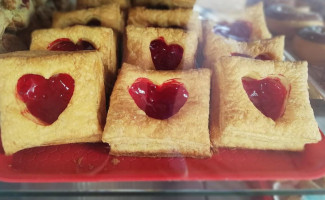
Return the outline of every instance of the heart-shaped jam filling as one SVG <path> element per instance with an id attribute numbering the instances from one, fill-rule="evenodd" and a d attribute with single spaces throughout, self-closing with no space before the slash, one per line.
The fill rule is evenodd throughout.
<path id="1" fill-rule="evenodd" d="M 77 43 L 78 44 L 74 44 L 70 39 L 66 38 L 61 38 L 52 42 L 48 45 L 47 49 L 53 51 L 71 51 L 90 50 L 96 50 L 96 48 L 91 43 L 80 39 Z"/>
<path id="2" fill-rule="evenodd" d="M 153 118 L 162 120 L 170 118 L 174 115 L 183 107 L 187 100 L 189 96 L 188 92 L 185 87 L 184 84 L 179 82 L 174 79 L 169 80 L 165 82 L 161 85 L 156 85 L 146 78 L 138 78 L 132 85 L 129 89 L 129 93 L 135 102 L 138 107 L 145 112 L 148 116 Z"/>
<path id="3" fill-rule="evenodd" d="M 242 41 L 246 42 L 249 41 L 252 33 L 252 25 L 250 22 L 238 20 L 232 23 L 224 22 L 218 23 L 220 24 L 215 25 L 213 29 L 214 33 L 221 35 L 227 38 L 233 39 L 237 41 Z"/>
<path id="4" fill-rule="evenodd" d="M 275 60 L 272 58 L 274 57 L 267 53 L 263 54 L 260 54 L 253 59 L 262 60 Z M 248 58 L 254 58 L 251 56 L 246 54 L 236 53 L 231 53 L 231 56 L 238 56 Z"/>
<path id="5" fill-rule="evenodd" d="M 249 98 L 256 108 L 262 112 L 265 116 L 270 118 L 275 121 L 281 117 L 282 117 L 285 111 L 287 101 L 290 91 L 291 86 L 287 79 L 282 75 L 275 76 L 274 74 L 263 79 L 257 79 L 250 77 L 243 77 L 242 80 L 243 87 L 245 90 Z"/>
<path id="6" fill-rule="evenodd" d="M 172 70 L 176 69 L 181 62 L 183 55 L 184 50 L 183 47 L 177 44 L 173 44 L 167 45 L 163 37 L 158 38 L 158 39 L 151 41 L 150 46 L 151 55 L 154 65 L 157 70 Z"/>
<path id="7" fill-rule="evenodd" d="M 49 125 L 53 123 L 57 120 L 59 116 L 66 108 L 73 94 L 74 90 L 74 79 L 70 75 L 66 74 L 58 74 L 46 79 L 42 76 L 33 74 L 26 74 L 19 79 L 17 83 L 17 94 L 19 98 L 25 103 L 29 112 L 40 121 L 43 125 Z"/>

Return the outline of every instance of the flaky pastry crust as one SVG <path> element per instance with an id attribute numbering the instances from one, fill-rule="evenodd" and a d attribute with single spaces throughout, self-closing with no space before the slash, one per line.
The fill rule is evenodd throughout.
<path id="1" fill-rule="evenodd" d="M 270 39 L 258 40 L 251 42 L 245 43 L 247 42 L 238 42 L 234 40 L 221 38 L 217 36 L 212 32 L 208 32 L 206 37 L 208 42 L 206 44 L 204 48 L 204 62 L 203 67 L 207 67 L 210 68 L 216 63 L 218 59 L 224 56 L 231 56 L 232 53 L 236 53 L 245 54 L 250 56 L 254 58 L 259 55 L 263 54 L 267 54 L 271 56 L 275 60 L 279 61 L 283 60 L 284 46 L 285 40 L 284 36 L 280 36 Z"/>
<path id="2" fill-rule="evenodd" d="M 99 51 L 102 57 L 103 62 L 105 69 L 105 79 L 107 84 L 109 88 L 113 88 L 113 85 L 116 78 L 117 65 L 116 46 L 116 37 L 114 34 L 113 30 L 109 28 L 98 27 L 74 26 L 61 29 L 58 28 L 54 29 L 49 29 L 37 30 L 32 33 L 32 40 L 30 48 L 32 50 L 46 50 L 51 43 L 57 39 L 64 38 L 69 38 L 72 42 L 77 43 L 80 39 L 84 40 L 93 44 L 95 48 Z"/>
<path id="3" fill-rule="evenodd" d="M 268 39 L 272 37 L 272 36 L 267 27 L 265 19 L 263 7 L 263 3 L 259 3 L 255 5 L 250 7 L 249 7 L 242 11 L 238 11 L 234 13 L 228 13 L 224 15 L 220 14 L 217 21 L 222 22 L 224 21 L 229 22 L 233 22 L 237 20 L 243 21 L 250 22 L 252 26 L 252 32 L 250 40 L 251 41 L 263 39 Z M 209 33 L 214 30 L 212 29 L 214 25 L 210 25 L 206 27 L 205 28 L 205 33 Z M 216 34 L 216 37 L 224 38 L 223 36 Z M 210 41 L 206 40 L 207 44 Z"/>
<path id="4" fill-rule="evenodd" d="M 0 88 L 2 92 L 0 99 L 1 123 L 1 137 L 4 150 L 7 155 L 12 154 L 20 150 L 33 147 L 60 144 L 86 142 L 98 142 L 101 138 L 103 125 L 105 120 L 105 101 L 103 75 L 103 66 L 100 54 L 94 51 L 72 52 L 31 51 L 30 51 L 0 54 L 0 66 L 1 70 L 0 79 Z M 26 74 L 38 74 L 48 78 L 59 73 L 67 73 L 75 80 L 75 87 L 73 95 L 66 109 L 60 115 L 57 121 L 48 126 L 40 125 L 20 114 L 26 109 L 26 105 L 22 101 L 17 99 L 16 90 L 17 81 L 22 76 Z"/>
<path id="5" fill-rule="evenodd" d="M 77 9 L 83 9 L 87 8 L 96 7 L 107 4 L 115 3 L 120 5 L 121 9 L 126 9 L 130 7 L 131 5 L 131 4 L 130 0 L 77 0 Z"/>
<path id="6" fill-rule="evenodd" d="M 211 74 L 209 69 L 190 70 L 184 71 L 164 71 L 146 70 L 127 64 L 123 64 L 113 91 L 110 101 L 110 105 L 103 136 L 103 142 L 109 143 L 111 148 L 110 154 L 120 156 L 126 155 L 137 156 L 145 156 L 162 157 L 171 156 L 194 157 L 211 157 L 208 126 L 210 90 L 210 76 Z M 128 89 L 138 77 L 147 78 L 159 85 L 168 80 L 176 78 L 184 84 L 189 94 L 188 100 L 178 113 L 165 120 L 154 119 L 147 116 L 144 111 L 138 108 L 128 91 Z"/>
<path id="7" fill-rule="evenodd" d="M 321 136 L 309 101 L 307 80 L 308 76 L 306 62 L 293 62 L 263 61 L 237 57 L 222 57 L 214 67 L 215 82 L 212 84 L 218 84 L 211 93 L 214 97 L 219 91 L 219 106 L 214 104 L 210 114 L 210 130 L 211 138 L 214 148 L 223 147 L 258 149 L 284 150 L 299 151 L 303 150 L 305 144 L 310 143 L 315 143 L 321 140 Z M 243 87 L 241 78 L 252 73 L 257 73 L 262 77 L 266 77 L 271 74 L 281 74 L 285 76 L 291 84 L 291 88 L 284 115 L 275 121 L 263 115 L 254 105 L 250 100 Z M 219 117 L 219 123 L 216 121 Z"/>
<path id="8" fill-rule="evenodd" d="M 126 29 L 126 39 L 124 51 L 124 62 L 135 65 L 139 66 L 144 69 L 155 69 L 152 59 L 150 49 L 149 49 L 151 41 L 163 36 L 167 44 L 178 44 L 183 47 L 184 51 L 182 60 L 177 69 L 191 69 L 195 68 L 195 60 L 198 43 L 198 37 L 196 33 L 191 31 L 186 32 L 182 30 L 178 29 L 173 29 L 157 28 L 149 27 L 145 28 L 137 27 L 130 25 Z"/>
<path id="9" fill-rule="evenodd" d="M 140 27 L 152 27 L 171 28 L 175 27 L 196 32 L 201 40 L 202 38 L 202 25 L 199 19 L 199 14 L 191 9 L 182 9 L 164 10 L 148 9 L 144 7 L 137 7 L 129 10 L 128 21 L 128 25 L 132 25 Z"/>
<path id="10" fill-rule="evenodd" d="M 87 24 L 90 20 L 95 19 L 99 20 L 101 22 L 101 26 L 111 28 L 115 31 L 122 33 L 124 29 L 124 19 L 123 14 L 120 10 L 120 6 L 117 4 L 107 4 L 109 5 L 104 5 L 96 8 L 92 8 L 79 10 L 68 12 L 55 12 L 53 15 L 53 21 L 52 28 L 63 28 L 68 27 L 74 25 L 80 25 Z"/>

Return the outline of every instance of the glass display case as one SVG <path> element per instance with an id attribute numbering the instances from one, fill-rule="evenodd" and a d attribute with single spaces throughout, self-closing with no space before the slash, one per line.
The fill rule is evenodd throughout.
<path id="1" fill-rule="evenodd" d="M 0 198 L 26 199 L 68 197 L 72 199 L 99 199 L 103 197 L 143 199 L 261 199 L 266 200 L 313 199 L 325 199 L 325 142 L 323 132 L 325 128 L 325 69 L 325 37 L 323 25 L 325 14 L 325 1 L 321 0 L 164 0 L 155 1 L 145 0 L 80 0 L 72 1 L 2 0 L 0 7 L 0 33 L 2 38 L 0 46 L 0 110 L 1 114 L 0 183 Z"/>

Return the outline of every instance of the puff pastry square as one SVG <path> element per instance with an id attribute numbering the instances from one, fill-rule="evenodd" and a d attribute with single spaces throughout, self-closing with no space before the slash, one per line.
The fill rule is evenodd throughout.
<path id="1" fill-rule="evenodd" d="M 26 148 L 60 144 L 86 142 L 96 142 L 101 140 L 103 126 L 105 119 L 105 101 L 103 77 L 103 66 L 100 54 L 94 51 L 72 52 L 31 51 L 30 51 L 18 52 L 0 55 L 0 66 L 1 70 L 0 79 L 0 85 L 1 93 L 0 100 L 1 122 L 1 137 L 5 153 L 9 155 Z M 26 115 L 29 112 L 24 102 L 18 98 L 17 89 L 17 81 L 23 76 L 27 74 L 33 74 L 40 75 L 47 79 L 60 73 L 69 74 L 74 80 L 74 91 L 72 96 L 68 105 L 55 122 L 50 125 L 42 125 Z"/>
<path id="2" fill-rule="evenodd" d="M 77 9 L 82 9 L 96 7 L 107 4 L 116 3 L 120 5 L 121 9 L 126 9 L 130 7 L 131 5 L 131 1 L 129 0 L 77 0 Z"/>
<path id="3" fill-rule="evenodd" d="M 111 28 L 118 33 L 122 33 L 124 29 L 124 17 L 119 5 L 114 3 L 112 4 L 104 5 L 96 8 L 92 8 L 72 11 L 70 12 L 55 12 L 53 15 L 53 19 L 52 28 L 63 28 L 75 25 L 85 25 L 89 22 L 93 20 L 99 20 L 103 27 Z"/>
<path id="4" fill-rule="evenodd" d="M 247 42 L 239 42 L 234 40 L 222 39 L 211 32 L 207 34 L 207 42 L 204 48 L 204 62 L 203 67 L 211 68 L 218 59 L 224 56 L 230 56 L 234 53 L 244 54 L 252 57 L 253 59 L 259 55 L 268 55 L 275 60 L 279 61 L 283 60 L 284 46 L 284 36 L 280 36 L 270 39 L 258 40 L 251 42 L 245 43 Z"/>
<path id="5" fill-rule="evenodd" d="M 173 44 L 177 44 L 183 47 L 184 51 L 182 61 L 176 69 L 191 69 L 195 68 L 196 58 L 195 60 L 198 44 L 198 37 L 196 33 L 191 31 L 186 32 L 182 30 L 178 29 L 173 29 L 159 28 L 149 27 L 145 28 L 137 27 L 130 25 L 126 29 L 126 39 L 124 51 L 124 62 L 142 67 L 144 69 L 156 69 L 152 60 L 150 49 L 149 49 L 151 41 L 158 39 L 159 37 L 163 37 L 168 45 Z"/>
<path id="6" fill-rule="evenodd" d="M 211 73 L 209 69 L 205 69 L 181 71 L 164 71 L 146 70 L 127 64 L 123 64 L 113 91 L 110 101 L 111 102 L 103 135 L 103 142 L 109 143 L 111 148 L 110 154 L 120 156 L 143 156 L 164 157 L 171 156 L 194 157 L 202 158 L 203 157 L 211 157 L 208 125 L 209 111 L 210 87 L 210 79 Z M 189 94 L 189 98 L 183 107 L 173 116 L 165 120 L 160 120 L 148 117 L 145 112 L 138 108 L 127 89 L 140 77 L 147 78 L 159 85 L 168 80 L 176 78 L 184 84 Z"/>
<path id="7" fill-rule="evenodd" d="M 215 148 L 220 147 L 227 147 L 257 149 L 282 150 L 300 151 L 304 149 L 304 145 L 308 143 L 315 143 L 321 140 L 321 136 L 309 101 L 307 80 L 308 76 L 307 62 L 293 62 L 263 61 L 237 57 L 221 57 L 214 68 L 215 72 L 214 75 L 216 79 L 215 84 L 219 87 L 215 87 L 211 93 L 214 98 L 219 92 L 219 105 L 211 104 L 210 123 L 210 128 L 211 140 Z M 282 74 L 287 78 L 291 85 L 291 91 L 288 98 L 284 115 L 275 121 L 267 117 L 260 112 L 249 99 L 242 85 L 242 77 L 252 73 L 257 73 L 262 77 L 266 77 L 271 74 Z"/>
<path id="8" fill-rule="evenodd" d="M 137 0 L 132 2 L 135 4 L 133 5 L 138 6 L 156 7 L 160 8 L 159 7 L 177 8 L 193 8 L 196 2 L 196 0 Z"/>
<path id="9" fill-rule="evenodd" d="M 117 60 L 116 51 L 116 37 L 112 29 L 109 28 L 99 27 L 74 26 L 61 29 L 49 29 L 37 30 L 32 33 L 32 40 L 30 48 L 32 50 L 47 50 L 47 47 L 54 41 L 61 38 L 67 38 L 76 43 L 81 39 L 85 41 L 90 42 L 99 51 L 102 56 L 103 63 L 105 68 L 105 78 L 108 88 L 113 88 L 113 84 L 116 78 Z"/>
<path id="10" fill-rule="evenodd" d="M 199 19 L 199 14 L 191 9 L 181 9 L 166 10 L 148 9 L 144 7 L 137 7 L 129 10 L 128 21 L 128 25 L 132 25 L 140 27 L 153 27 L 170 28 L 174 28 L 174 27 L 192 31 L 197 32 L 201 41 L 202 37 L 202 25 Z"/>
<path id="11" fill-rule="evenodd" d="M 252 31 L 250 39 L 250 41 L 258 40 L 263 39 L 268 39 L 272 37 L 272 36 L 267 27 L 263 8 L 263 3 L 259 3 L 255 5 L 247 8 L 241 11 L 233 12 L 235 13 L 220 14 L 216 20 L 219 22 L 227 22 L 231 23 L 238 20 L 243 21 L 249 22 L 252 26 Z M 205 31 L 204 31 L 206 35 L 211 33 L 212 32 L 213 34 L 213 30 L 214 24 L 208 23 L 209 24 L 206 28 L 205 26 Z M 215 34 L 215 37 L 217 37 L 225 39 L 226 38 L 218 34 Z M 207 43 L 211 42 L 208 40 L 206 40 L 206 44 Z M 233 39 L 229 39 L 227 40 L 231 40 Z"/>

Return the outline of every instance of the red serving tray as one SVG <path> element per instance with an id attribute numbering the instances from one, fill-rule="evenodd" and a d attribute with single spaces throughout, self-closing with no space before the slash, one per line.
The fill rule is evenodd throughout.
<path id="1" fill-rule="evenodd" d="M 0 148 L 0 181 L 11 182 L 77 182 L 100 181 L 184 181 L 211 180 L 301 180 L 318 178 L 325 175 L 325 140 L 322 133 L 322 139 L 319 143 L 306 145 L 305 150 L 301 152 L 273 151 L 248 150 L 230 149 L 221 149 L 209 159 L 175 158 L 149 158 L 127 157 L 119 157 L 109 156 L 109 147 L 104 144 L 72 144 L 34 148 L 21 151 L 11 156 L 5 156 L 1 145 Z"/>

